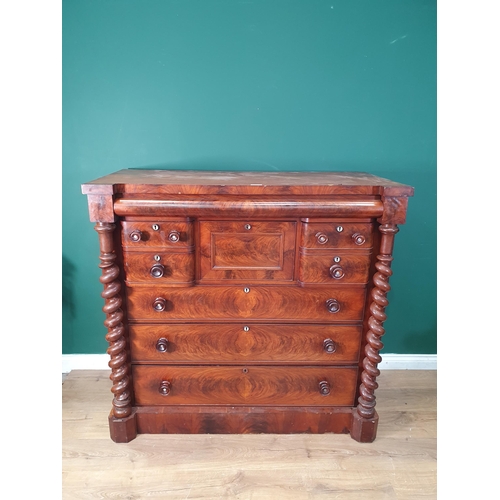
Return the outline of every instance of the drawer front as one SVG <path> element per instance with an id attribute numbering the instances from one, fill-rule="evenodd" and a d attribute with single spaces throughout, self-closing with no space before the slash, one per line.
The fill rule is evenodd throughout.
<path id="1" fill-rule="evenodd" d="M 361 326 L 311 325 L 269 325 L 255 324 L 247 325 L 243 324 L 141 325 L 130 325 L 129 330 L 131 356 L 132 362 L 225 363 L 266 363 L 287 362 L 315 364 L 358 363 L 361 335 Z"/>
<path id="2" fill-rule="evenodd" d="M 128 317 L 132 320 L 172 321 L 179 320 L 211 320 L 242 319 L 249 321 L 263 319 L 284 321 L 289 320 L 305 320 L 318 323 L 362 320 L 364 307 L 365 289 L 361 287 L 272 287 L 256 286 L 252 287 L 234 286 L 229 287 L 219 286 L 198 286 L 182 289 L 162 287 L 127 287 L 127 303 Z"/>
<path id="3" fill-rule="evenodd" d="M 302 229 L 301 246 L 307 248 L 319 248 L 326 249 L 330 248 L 343 249 L 364 249 L 371 248 L 372 244 L 372 224 L 368 223 L 357 223 L 333 222 L 318 222 L 310 223 L 302 222 Z"/>
<path id="4" fill-rule="evenodd" d="M 126 281 L 130 282 L 160 284 L 188 284 L 194 281 L 195 268 L 194 265 L 194 253 L 180 253 L 150 252 L 146 253 L 140 252 L 124 252 L 124 268 Z"/>
<path id="5" fill-rule="evenodd" d="M 267 222 L 251 221 L 200 221 L 200 280 L 271 280 L 292 281 L 294 268 L 296 222 Z"/>
<path id="6" fill-rule="evenodd" d="M 319 406 L 350 406 L 354 404 L 357 374 L 357 367 L 266 367 L 258 366 L 194 367 L 140 366 L 134 365 L 132 369 L 136 405 L 174 405 L 181 404 L 210 405 L 219 404 L 224 405 Z"/>
<path id="7" fill-rule="evenodd" d="M 303 283 L 319 283 L 338 284 L 347 283 L 366 284 L 369 279 L 369 275 L 371 254 L 367 253 L 358 253 L 332 252 L 317 254 L 312 251 L 308 253 L 300 251 L 299 277 L 299 281 Z"/>
<path id="8" fill-rule="evenodd" d="M 147 222 L 129 221 L 122 221 L 122 244 L 129 249 L 141 249 L 154 247 L 174 249 L 190 247 L 194 244 L 193 233 L 193 223 L 185 221 L 158 221 L 152 220 Z"/>

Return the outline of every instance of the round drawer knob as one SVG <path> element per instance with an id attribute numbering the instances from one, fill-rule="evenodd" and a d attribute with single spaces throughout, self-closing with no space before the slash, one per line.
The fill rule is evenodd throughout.
<path id="1" fill-rule="evenodd" d="M 340 264 L 334 264 L 329 269 L 331 277 L 335 279 L 340 279 L 344 277 L 344 272 Z"/>
<path id="2" fill-rule="evenodd" d="M 323 348 L 325 352 L 329 353 L 333 353 L 335 352 L 337 347 L 335 342 L 332 339 L 328 338 L 323 341 Z"/>
<path id="3" fill-rule="evenodd" d="M 244 230 L 250 230 L 252 226 L 249 224 L 245 224 L 244 228 L 246 229 Z"/>
<path id="4" fill-rule="evenodd" d="M 159 297 L 158 299 L 157 297 L 153 303 L 153 306 L 154 310 L 159 311 L 164 311 L 166 307 L 167 303 L 166 299 Z"/>
<path id="5" fill-rule="evenodd" d="M 315 234 L 317 241 L 317 242 L 322 245 L 327 243 L 328 241 L 328 237 L 325 233 L 319 232 Z"/>
<path id="6" fill-rule="evenodd" d="M 160 352 L 168 352 L 168 340 L 165 338 L 161 338 L 157 340 L 156 345 L 156 350 Z"/>
<path id="7" fill-rule="evenodd" d="M 158 263 L 159 264 L 155 264 L 151 267 L 150 272 L 151 276 L 155 278 L 159 278 L 163 277 L 165 268 L 164 267 L 163 265 Z"/>
<path id="8" fill-rule="evenodd" d="M 362 234 L 358 233 L 354 233 L 352 236 L 352 240 L 353 239 L 355 244 L 358 245 L 363 245 L 365 242 L 366 241 L 364 236 Z"/>
<path id="9" fill-rule="evenodd" d="M 133 230 L 129 235 L 130 241 L 131 239 L 134 243 L 135 242 L 141 241 L 142 237 L 142 232 L 139 230 Z"/>
<path id="10" fill-rule="evenodd" d="M 319 390 L 321 394 L 321 395 L 325 396 L 329 395 L 331 390 L 330 385 L 328 382 L 329 381 L 322 381 L 320 382 L 319 383 Z"/>
<path id="11" fill-rule="evenodd" d="M 171 383 L 168 381 L 162 381 L 159 388 L 159 393 L 164 396 L 168 396 L 170 394 L 171 390 Z"/>
<path id="12" fill-rule="evenodd" d="M 168 236 L 169 241 L 176 243 L 180 240 L 180 235 L 179 231 L 174 231 L 176 230 L 172 231 L 171 231 Z"/>
<path id="13" fill-rule="evenodd" d="M 326 307 L 330 313 L 336 313 L 340 311 L 340 306 L 339 302 L 335 299 L 328 299 L 326 302 Z"/>

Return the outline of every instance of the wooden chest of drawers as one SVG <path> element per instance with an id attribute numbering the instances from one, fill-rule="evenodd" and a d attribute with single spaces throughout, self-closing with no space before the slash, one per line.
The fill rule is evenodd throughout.
<path id="1" fill-rule="evenodd" d="M 364 173 L 318 172 L 286 173 L 128 170 L 119 171 L 81 186 L 88 198 L 90 218 L 99 236 L 105 319 L 109 349 L 113 399 L 109 421 L 112 440 L 127 443 L 139 433 L 277 433 L 324 432 L 347 433 L 362 443 L 375 440 L 378 418 L 375 408 L 375 393 L 389 284 L 394 236 L 405 219 L 408 199 L 414 188 Z"/>

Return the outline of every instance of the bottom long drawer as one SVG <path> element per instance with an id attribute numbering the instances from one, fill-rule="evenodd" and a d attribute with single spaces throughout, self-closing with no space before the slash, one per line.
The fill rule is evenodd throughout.
<path id="1" fill-rule="evenodd" d="M 225 405 L 316 406 L 353 406 L 356 391 L 357 367 L 310 367 L 282 366 L 278 367 L 248 366 L 174 366 L 139 366 L 133 365 L 133 381 L 136 405 L 214 405 L 221 404 Z"/>

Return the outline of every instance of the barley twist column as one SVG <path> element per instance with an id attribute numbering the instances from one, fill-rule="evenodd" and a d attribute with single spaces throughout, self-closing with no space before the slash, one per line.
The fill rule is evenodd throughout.
<path id="1" fill-rule="evenodd" d="M 108 331 L 106 338 L 109 344 L 107 352 L 110 356 L 109 366 L 111 370 L 110 378 L 113 383 L 111 390 L 114 396 L 113 401 L 112 416 L 118 419 L 122 419 L 131 415 L 131 400 L 129 371 L 127 359 L 126 340 L 124 335 L 123 314 L 121 309 L 122 299 L 120 294 L 121 288 L 119 267 L 115 264 L 116 254 L 114 250 L 113 235 L 115 224 L 102 222 L 98 222 L 94 228 L 99 233 L 100 253 L 99 257 L 101 262 L 99 266 L 102 270 L 100 281 L 105 286 L 101 296 L 106 300 L 103 309 L 106 315 L 104 323 Z"/>
<path id="2" fill-rule="evenodd" d="M 376 400 L 375 391 L 378 387 L 376 380 L 380 373 L 378 366 L 382 359 L 379 352 L 383 347 L 381 339 L 385 332 L 383 325 L 386 319 L 385 309 L 388 304 L 387 294 L 391 288 L 388 281 L 392 273 L 391 267 L 394 238 L 399 229 L 396 224 L 381 224 L 379 230 L 382 234 L 379 253 L 375 266 L 377 270 L 373 278 L 374 287 L 371 292 L 371 300 L 369 308 L 370 314 L 366 336 L 365 357 L 363 361 L 363 368 L 357 408 L 355 413 L 353 438 L 363 442 L 374 440 L 378 418 L 375 411 Z"/>

